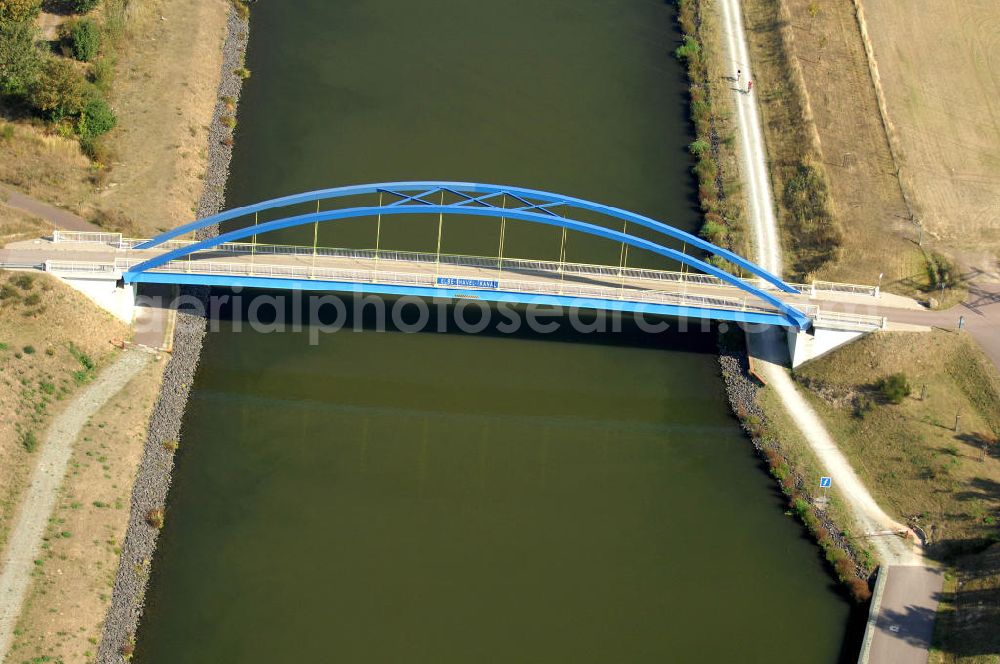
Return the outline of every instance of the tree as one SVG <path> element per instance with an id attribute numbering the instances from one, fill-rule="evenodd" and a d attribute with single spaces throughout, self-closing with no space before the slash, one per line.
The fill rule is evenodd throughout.
<path id="1" fill-rule="evenodd" d="M 40 10 L 41 0 L 0 0 L 0 24 L 21 23 L 34 20 L 37 16 Z"/>
<path id="2" fill-rule="evenodd" d="M 33 21 L 27 20 L 20 22 L 0 22 L 0 95 L 26 95 L 39 76 L 41 65 L 40 51 L 35 47 L 36 31 Z"/>
<path id="3" fill-rule="evenodd" d="M 68 36 L 74 57 L 79 60 L 86 62 L 92 61 L 100 49 L 101 37 L 100 29 L 94 20 L 87 18 L 73 23 L 68 32 Z"/>
<path id="4" fill-rule="evenodd" d="M 77 116 L 83 109 L 87 98 L 86 82 L 80 73 L 71 62 L 58 58 L 48 58 L 42 65 L 40 76 L 32 87 L 30 101 L 35 108 L 54 121 L 59 121 L 67 117 Z"/>

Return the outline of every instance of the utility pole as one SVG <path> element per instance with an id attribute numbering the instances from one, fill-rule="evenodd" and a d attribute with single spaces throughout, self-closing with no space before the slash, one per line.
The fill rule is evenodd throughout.
<path id="1" fill-rule="evenodd" d="M 954 430 L 957 433 L 959 430 L 960 420 L 961 416 L 961 412 L 960 410 L 956 412 Z"/>
<path id="2" fill-rule="evenodd" d="M 920 401 L 925 401 L 927 388 L 926 383 L 924 383 L 921 388 Z"/>

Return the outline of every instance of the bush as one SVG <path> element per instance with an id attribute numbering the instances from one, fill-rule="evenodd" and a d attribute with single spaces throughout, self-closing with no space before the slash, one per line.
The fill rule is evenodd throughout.
<path id="1" fill-rule="evenodd" d="M 68 29 L 67 39 L 70 45 L 73 55 L 78 61 L 90 62 L 95 58 L 100 48 L 101 40 L 100 28 L 94 20 L 88 18 L 73 22 Z"/>
<path id="2" fill-rule="evenodd" d="M 28 306 L 34 306 L 39 304 L 41 300 L 41 296 L 37 293 L 33 293 L 24 298 L 24 304 Z"/>
<path id="3" fill-rule="evenodd" d="M 40 74 L 31 91 L 30 102 L 37 110 L 50 119 L 57 122 L 67 117 L 79 115 L 87 101 L 86 82 L 81 74 L 71 63 L 59 58 L 49 58 L 43 64 Z"/>
<path id="4" fill-rule="evenodd" d="M 38 444 L 37 435 L 32 431 L 28 431 L 21 436 L 21 443 L 24 449 L 29 453 L 34 452 Z"/>
<path id="5" fill-rule="evenodd" d="M 234 74 L 244 80 L 250 78 L 251 72 L 248 68 L 244 67 L 240 67 L 234 70 Z"/>
<path id="6" fill-rule="evenodd" d="M 959 283 L 958 272 L 950 260 L 946 257 L 937 252 L 925 253 L 925 259 L 928 283 L 926 290 L 934 290 L 953 287 Z"/>
<path id="7" fill-rule="evenodd" d="M 34 20 L 38 15 L 41 5 L 41 0 L 0 0 L 0 23 L 20 23 Z"/>
<path id="8" fill-rule="evenodd" d="M 852 577 L 846 581 L 850 593 L 855 602 L 862 603 L 867 602 L 871 597 L 871 592 L 866 582 L 856 577 Z"/>
<path id="9" fill-rule="evenodd" d="M 81 112 L 77 127 L 80 135 L 85 139 L 93 139 L 108 132 L 116 126 L 117 118 L 104 99 L 97 97 L 88 100 Z"/>
<path id="10" fill-rule="evenodd" d="M 93 10 L 98 4 L 99 0 L 64 0 L 64 3 L 67 9 L 76 13 L 85 14 Z"/>
<path id="11" fill-rule="evenodd" d="M 32 19 L 16 22 L 8 22 L 0 20 L 0 95 L 19 96 L 28 95 L 40 76 L 42 61 L 40 52 L 35 45 L 37 31 Z"/>
<path id="12" fill-rule="evenodd" d="M 846 581 L 853 577 L 855 574 L 855 564 L 846 556 L 837 560 L 834 565 L 836 571 L 840 578 Z"/>
<path id="13" fill-rule="evenodd" d="M 92 175 L 92 179 L 97 185 L 102 186 L 106 181 L 106 170 L 103 166 L 110 166 L 115 157 L 115 153 L 103 138 L 99 136 L 95 137 L 81 137 L 80 145 L 83 152 L 97 165 Z"/>
<path id="14" fill-rule="evenodd" d="M 164 509 L 155 509 L 149 510 L 146 515 L 146 520 L 147 524 L 156 529 L 162 529 L 165 521 L 165 516 Z"/>
<path id="15" fill-rule="evenodd" d="M 698 55 L 701 50 L 697 41 L 689 35 L 685 35 L 683 44 L 675 50 L 675 56 L 680 60 L 687 61 Z"/>
<path id="16" fill-rule="evenodd" d="M 30 355 L 34 354 L 37 350 L 31 345 L 25 345 L 22 350 L 25 354 Z"/>
<path id="17" fill-rule="evenodd" d="M 692 154 L 699 156 L 709 150 L 710 144 L 706 140 L 699 138 L 693 142 L 689 145 L 689 149 Z"/>
<path id="18" fill-rule="evenodd" d="M 31 290 L 34 286 L 35 281 L 33 276 L 28 274 L 19 274 L 14 276 L 9 280 L 11 284 L 25 291 Z"/>
<path id="19" fill-rule="evenodd" d="M 245 20 L 249 17 L 249 8 L 244 0 L 231 0 L 231 4 L 239 17 Z"/>
<path id="20" fill-rule="evenodd" d="M 97 90 L 105 94 L 110 91 L 114 78 L 114 71 L 113 62 L 107 57 L 102 57 L 94 62 L 91 68 L 90 78 Z"/>
<path id="21" fill-rule="evenodd" d="M 896 404 L 902 403 L 905 398 L 911 394 L 911 387 L 905 375 L 901 373 L 897 373 L 881 379 L 877 384 L 877 388 L 885 399 L 891 403 Z"/>
<path id="22" fill-rule="evenodd" d="M 875 408 L 875 404 L 868 396 L 860 395 L 854 401 L 854 409 L 853 413 L 855 417 L 862 419 Z"/>
<path id="23" fill-rule="evenodd" d="M 808 501 L 800 497 L 797 497 L 792 500 L 791 506 L 794 512 L 804 521 L 807 514 L 811 514 L 811 510 Z"/>
<path id="24" fill-rule="evenodd" d="M 702 227 L 699 234 L 702 238 L 714 244 L 719 245 L 725 240 L 727 233 L 727 229 L 725 225 L 711 220 L 707 220 Z"/>

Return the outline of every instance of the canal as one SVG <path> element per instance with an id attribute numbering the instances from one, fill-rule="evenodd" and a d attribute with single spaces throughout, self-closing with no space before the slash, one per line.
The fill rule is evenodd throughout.
<path id="1" fill-rule="evenodd" d="M 836 662 L 851 659 L 843 647 L 850 612 L 813 547 L 790 517 L 727 409 L 711 330 L 649 334 L 626 317 L 617 331 L 577 332 L 562 318 L 559 331 L 503 333 L 493 322 L 481 333 L 381 330 L 367 320 L 311 343 L 309 329 L 261 334 L 228 320 L 208 336 L 193 389 L 135 658 L 143 663 L 321 661 L 377 662 L 572 661 Z M 670 4 L 651 0 L 509 0 L 503 3 L 383 0 L 266 0 L 253 4 L 248 66 L 227 203 L 231 206 L 310 189 L 373 181 L 444 179 L 508 183 L 566 193 L 635 210 L 695 231 L 684 73 L 670 55 L 678 40 Z M 496 221 L 445 222 L 444 251 L 489 254 L 496 252 Z M 514 224 L 508 229 L 506 256 L 555 258 L 560 250 L 560 231 Z M 382 248 L 434 249 L 433 223 L 396 221 L 382 227 Z M 323 245 L 373 246 L 372 223 L 352 222 L 320 230 Z M 619 248 L 570 238 L 568 260 L 618 262 Z"/>

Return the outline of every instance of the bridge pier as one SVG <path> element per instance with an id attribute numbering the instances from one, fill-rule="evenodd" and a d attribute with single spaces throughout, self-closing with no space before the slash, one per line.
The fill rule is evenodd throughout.
<path id="1" fill-rule="evenodd" d="M 786 328 L 787 340 L 791 366 L 795 368 L 811 360 L 826 354 L 871 332 L 871 330 L 851 330 L 839 329 L 814 325 L 809 331 L 801 331 L 791 328 Z"/>

